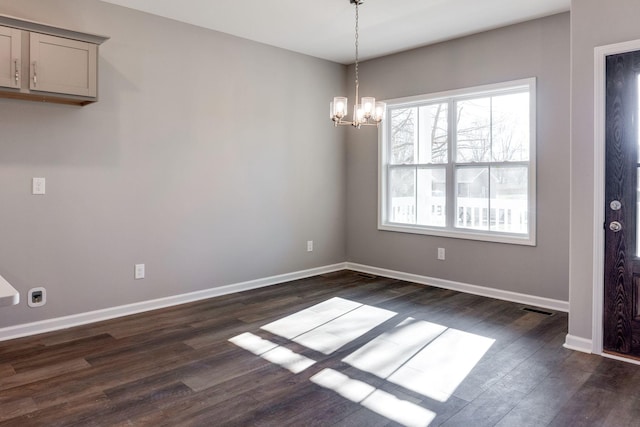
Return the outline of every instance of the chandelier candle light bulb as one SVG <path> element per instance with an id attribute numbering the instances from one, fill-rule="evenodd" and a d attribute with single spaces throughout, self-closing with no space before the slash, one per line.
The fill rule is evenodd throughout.
<path id="1" fill-rule="evenodd" d="M 345 97 L 334 97 L 330 110 L 331 110 L 331 119 L 336 118 L 340 119 L 344 118 L 347 114 L 348 109 L 347 107 L 348 99 Z"/>
<path id="2" fill-rule="evenodd" d="M 330 103 L 330 117 L 336 127 L 339 125 L 350 125 L 359 128 L 364 125 L 373 125 L 378 127 L 380 122 L 384 119 L 384 115 L 386 110 L 386 104 L 383 102 L 376 102 L 375 97 L 362 97 L 360 105 L 358 104 L 359 92 L 358 65 L 359 67 L 359 6 L 365 0 L 349 0 L 351 4 L 355 4 L 355 102 L 352 121 L 345 120 L 348 110 L 348 99 L 345 97 L 334 97 L 333 102 Z"/>
<path id="3" fill-rule="evenodd" d="M 365 114 L 364 110 L 362 109 L 360 104 L 357 104 L 354 108 L 354 119 L 359 123 L 363 121 L 366 115 Z"/>
<path id="4" fill-rule="evenodd" d="M 367 119 L 371 117 L 374 111 L 375 102 L 375 98 L 371 97 L 364 97 L 363 96 L 361 105 L 363 106 L 364 116 Z"/>

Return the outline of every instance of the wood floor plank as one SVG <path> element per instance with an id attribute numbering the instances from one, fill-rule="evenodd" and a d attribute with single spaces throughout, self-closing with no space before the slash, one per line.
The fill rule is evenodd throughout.
<path id="1" fill-rule="evenodd" d="M 63 376 L 59 376 L 47 379 L 30 384 L 28 388 L 11 388 L 11 394 L 32 396 L 40 408 L 44 409 L 68 400 L 82 399 L 86 395 L 90 393 L 102 394 L 103 390 L 107 390 L 114 387 L 154 375 L 158 375 L 189 363 L 193 359 L 187 359 L 185 353 L 171 353 L 154 358 L 151 364 L 149 357 L 143 359 L 138 363 L 131 363 L 126 360 L 115 362 L 97 367 L 90 367 L 85 371 L 70 372 Z M 193 358 L 201 358 L 202 355 L 197 355 Z"/>
<path id="2" fill-rule="evenodd" d="M 27 397 L 14 399 L 10 398 L 4 398 L 0 397 L 0 405 L 2 406 L 2 410 L 0 413 L 0 421 L 3 421 L 18 417 L 33 412 L 36 407 L 36 403 L 31 398 Z"/>
<path id="3" fill-rule="evenodd" d="M 15 371 L 11 364 L 7 363 L 3 364 L 0 364 L 0 379 L 14 375 L 15 375 Z"/>
<path id="4" fill-rule="evenodd" d="M 62 376 L 66 374 L 88 369 L 90 366 L 88 362 L 84 359 L 74 359 L 67 361 L 58 363 L 52 366 L 42 367 L 30 370 L 4 378 L 3 377 L 0 383 L 0 391 L 2 391 L 26 385 L 46 379 Z"/>
<path id="5" fill-rule="evenodd" d="M 556 416 L 566 403 L 589 378 L 590 373 L 576 368 L 565 360 L 563 367 L 547 376 L 511 411 L 496 425 L 501 427 L 522 426 L 547 426 Z"/>
<path id="6" fill-rule="evenodd" d="M 603 424 L 606 427 L 633 427 L 637 426 L 640 419 L 640 395 L 636 394 L 634 395 L 619 395 L 617 400 L 613 405 L 608 415 Z M 631 381 L 636 385 L 640 380 L 640 374 L 636 373 L 633 376 Z"/>
<path id="7" fill-rule="evenodd" d="M 253 395 L 258 401 L 267 403 L 253 410 L 247 411 L 235 420 L 236 425 L 271 426 L 281 425 L 284 419 L 286 421 L 285 425 L 302 425 L 313 419 L 324 420 L 329 406 L 335 396 L 329 391 L 308 383 L 300 383 L 298 387 L 292 388 L 290 393 L 282 394 L 266 389 L 256 390 Z M 342 407 L 346 406 L 353 412 L 358 409 L 357 404 L 341 399 L 334 402 Z M 309 406 L 307 402 L 314 402 Z"/>
<path id="8" fill-rule="evenodd" d="M 76 399 L 43 409 L 38 409 L 23 415 L 0 422 L 0 426 L 4 427 L 25 426 L 25 427 L 36 426 L 97 426 L 102 426 L 107 425 L 104 419 L 100 419 L 94 416 L 96 412 L 108 407 L 109 403 L 105 396 L 95 395 L 88 395 L 80 399 Z"/>
<path id="9" fill-rule="evenodd" d="M 599 426 L 603 425 L 609 414 L 613 405 L 618 399 L 615 393 L 605 389 L 593 383 L 588 379 L 574 394 L 571 398 L 560 410 L 556 416 L 548 425 L 553 427 L 568 426 Z"/>
<path id="10" fill-rule="evenodd" d="M 464 400 L 471 401 L 498 382 L 533 354 L 543 344 L 536 341 L 532 343 L 528 340 L 523 340 L 524 336 L 540 326 L 546 319 L 534 314 L 526 314 L 526 315 L 515 318 L 508 329 L 500 334 L 487 334 L 487 336 L 496 339 L 484 358 L 478 363 L 470 374 L 455 392 L 455 396 Z"/>
<path id="11" fill-rule="evenodd" d="M 497 387 L 492 387 L 483 393 L 442 424 L 444 426 L 461 426 L 463 425 L 480 427 L 485 426 L 494 426 L 525 398 L 526 394 L 508 389 L 501 389 Z"/>
<path id="12" fill-rule="evenodd" d="M 116 340 L 111 336 L 107 334 L 101 334 L 65 343 L 48 346 L 44 349 L 39 349 L 31 352 L 21 351 L 16 354 L 8 353 L 3 356 L 11 360 L 11 365 L 17 373 L 49 366 L 75 358 L 84 358 L 109 348 L 114 345 Z"/>
<path id="13" fill-rule="evenodd" d="M 213 366 L 204 367 L 199 372 L 185 378 L 183 382 L 194 391 L 201 391 L 211 387 L 214 387 L 221 382 L 258 370 L 269 364 L 269 362 L 261 358 L 250 355 L 244 354 L 241 349 L 236 352 L 230 354 L 228 358 L 222 359 Z"/>
<path id="14" fill-rule="evenodd" d="M 358 409 L 346 417 L 334 424 L 335 427 L 384 427 L 389 426 L 390 423 L 388 419 L 366 408 L 358 408 Z"/>
<path id="15" fill-rule="evenodd" d="M 428 419 L 414 419 L 406 425 L 483 426 L 636 426 L 640 413 L 640 367 L 613 360 L 572 352 L 562 347 L 567 330 L 567 314 L 555 312 L 551 316 L 522 310 L 523 305 L 406 282 L 347 271 L 342 271 L 291 282 L 45 334 L 0 343 L 0 426 L 279 426 L 398 426 L 407 414 L 431 414 Z M 392 383 L 393 377 L 382 377 L 347 364 L 344 359 L 367 344 L 391 345 L 392 341 L 373 341 L 408 319 L 492 341 L 487 351 L 455 388 L 453 395 L 439 394 L 432 396 L 411 384 Z M 369 328 L 328 355 L 261 327 L 336 297 L 392 312 L 391 317 Z M 294 373 L 269 360 L 269 354 L 255 350 L 249 351 L 228 340 L 247 333 L 280 350 L 281 357 L 306 358 L 312 363 Z M 338 383 L 319 385 L 311 379 L 326 371 L 337 373 Z M 445 373 L 447 363 L 462 359 L 460 353 L 439 354 Z M 419 360 L 417 354 L 407 354 L 395 369 L 402 369 Z M 339 339 L 341 328 L 325 327 L 323 339 Z M 442 351 L 456 351 L 454 341 Z M 383 415 L 390 406 L 398 412 Z M 372 355 L 388 354 L 381 348 Z M 375 404 L 366 397 L 378 398 Z"/>

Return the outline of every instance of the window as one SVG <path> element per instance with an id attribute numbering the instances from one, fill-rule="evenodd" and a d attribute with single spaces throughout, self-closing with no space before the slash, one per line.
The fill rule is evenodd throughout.
<path id="1" fill-rule="evenodd" d="M 535 244 L 535 78 L 435 94 L 387 101 L 387 112 L 380 136 L 379 196 L 379 229 L 423 234 L 529 245 Z"/>

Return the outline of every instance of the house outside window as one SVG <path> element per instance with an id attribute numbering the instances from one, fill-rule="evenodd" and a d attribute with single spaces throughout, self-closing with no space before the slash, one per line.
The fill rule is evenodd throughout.
<path id="1" fill-rule="evenodd" d="M 527 245 L 535 245 L 535 207 L 536 203 L 535 136 L 535 78 L 387 101 L 386 119 L 380 132 L 379 197 L 379 229 L 383 230 Z"/>

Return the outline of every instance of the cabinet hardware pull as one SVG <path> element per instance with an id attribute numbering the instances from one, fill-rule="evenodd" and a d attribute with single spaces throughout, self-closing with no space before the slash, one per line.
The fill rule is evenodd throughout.
<path id="1" fill-rule="evenodd" d="M 34 60 L 33 65 L 33 82 L 35 88 L 37 85 L 37 64 Z"/>
<path id="2" fill-rule="evenodd" d="M 17 58 L 15 61 L 14 59 L 15 73 L 15 85 L 18 86 L 19 84 L 19 71 Z"/>

